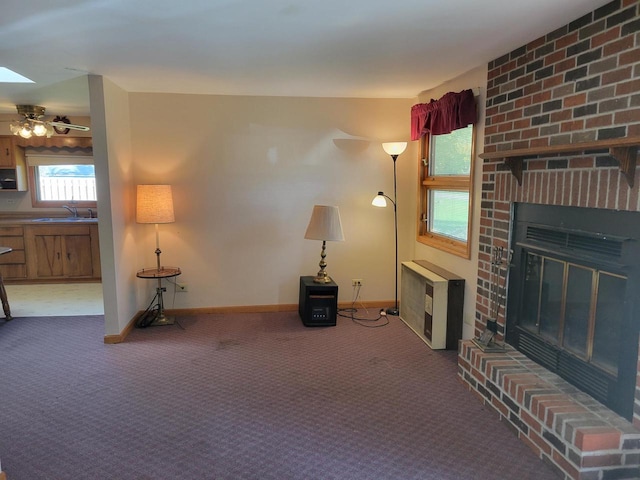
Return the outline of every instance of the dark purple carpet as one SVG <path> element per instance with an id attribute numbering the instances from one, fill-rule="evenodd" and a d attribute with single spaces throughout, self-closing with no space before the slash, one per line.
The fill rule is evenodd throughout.
<path id="1" fill-rule="evenodd" d="M 122 345 L 103 345 L 103 317 L 17 318 L 0 326 L 0 460 L 9 480 L 156 479 L 253 479 L 260 480 L 313 479 L 474 480 L 481 479 L 546 480 L 559 478 L 468 392 L 456 379 L 456 352 L 432 351 L 394 316 L 384 328 L 364 328 L 343 317 L 336 327 L 304 328 L 295 312 L 262 314 L 206 315 L 180 318 L 181 325 L 134 330 Z"/>

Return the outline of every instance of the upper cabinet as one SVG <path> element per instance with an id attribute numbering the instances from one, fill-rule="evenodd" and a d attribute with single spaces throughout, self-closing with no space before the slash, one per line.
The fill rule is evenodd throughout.
<path id="1" fill-rule="evenodd" d="M 27 179 L 24 149 L 17 144 L 15 136 L 0 136 L 0 191 L 27 191 Z"/>
<path id="2" fill-rule="evenodd" d="M 13 139 L 8 136 L 0 136 L 0 168 L 10 167 L 14 167 L 15 163 L 13 147 Z"/>

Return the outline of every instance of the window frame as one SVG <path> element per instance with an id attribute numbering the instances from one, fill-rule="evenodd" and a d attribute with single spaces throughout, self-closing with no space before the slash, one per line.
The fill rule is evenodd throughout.
<path id="1" fill-rule="evenodd" d="M 472 124 L 470 160 L 470 168 L 469 175 L 431 175 L 430 168 L 432 157 L 432 134 L 421 136 L 419 149 L 418 170 L 418 193 L 419 197 L 417 221 L 417 241 L 421 243 L 457 256 L 469 259 L 471 251 L 471 235 L 473 220 L 473 207 L 474 203 L 473 186 L 475 163 L 476 127 Z M 430 210 L 429 198 L 431 190 L 444 190 L 469 192 L 467 231 L 467 240 L 463 241 L 430 231 L 428 217 Z"/>
<path id="2" fill-rule="evenodd" d="M 32 205 L 33 208 L 61 208 L 65 205 L 73 204 L 74 207 L 83 208 L 97 208 L 97 200 L 43 200 L 39 198 L 39 194 L 37 176 L 37 167 L 43 163 L 35 162 L 30 164 L 28 156 L 27 159 L 27 171 L 28 181 Z M 86 164 L 95 165 L 92 156 L 79 156 L 75 159 L 71 156 L 66 155 L 57 157 L 56 155 L 38 155 L 34 155 L 41 158 L 48 157 L 51 159 L 49 165 Z M 86 161 L 89 157 L 91 161 Z"/>

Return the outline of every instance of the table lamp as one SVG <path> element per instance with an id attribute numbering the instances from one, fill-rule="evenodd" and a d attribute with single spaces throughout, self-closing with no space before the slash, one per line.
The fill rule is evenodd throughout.
<path id="1" fill-rule="evenodd" d="M 325 271 L 326 265 L 325 259 L 326 255 L 326 241 L 345 241 L 342 229 L 341 220 L 338 207 L 334 206 L 314 205 L 312 215 L 305 234 L 305 239 L 322 240 L 321 260 L 319 264 L 320 269 L 317 275 L 314 279 L 315 283 L 328 283 L 332 280 Z"/>

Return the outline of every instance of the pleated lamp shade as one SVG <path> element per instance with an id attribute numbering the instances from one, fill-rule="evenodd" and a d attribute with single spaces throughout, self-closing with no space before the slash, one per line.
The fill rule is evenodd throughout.
<path id="1" fill-rule="evenodd" d="M 344 241 L 344 238 L 339 210 L 337 206 L 333 206 L 315 205 L 313 209 L 311 218 L 305 234 L 305 239 L 332 241 Z"/>

